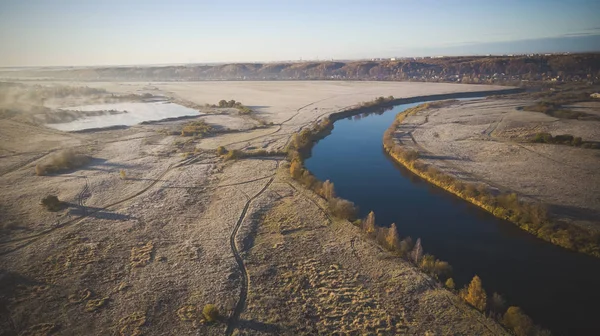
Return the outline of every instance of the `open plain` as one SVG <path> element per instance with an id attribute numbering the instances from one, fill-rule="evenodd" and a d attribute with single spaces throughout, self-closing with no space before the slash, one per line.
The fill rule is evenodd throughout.
<path id="1" fill-rule="evenodd" d="M 184 137 L 173 131 L 180 129 L 190 120 L 168 121 L 116 129 L 77 133 L 62 132 L 32 122 L 21 115 L 7 115 L 0 122 L 0 217 L 2 224 L 0 240 L 0 335 L 88 334 L 147 335 L 216 335 L 235 332 L 241 334 L 352 334 L 504 334 L 504 330 L 402 259 L 393 258 L 346 221 L 334 219 L 327 213 L 323 200 L 288 177 L 285 156 L 254 157 L 225 161 L 214 152 L 219 146 L 246 151 L 258 150 L 283 151 L 293 133 L 330 114 L 383 95 L 404 98 L 434 94 L 495 90 L 503 87 L 450 84 L 322 81 L 318 82 L 80 83 L 61 81 L 60 85 L 93 87 L 118 95 L 149 93 L 200 111 L 197 118 L 224 132 L 204 137 Z M 36 176 L 35 167 L 66 148 L 92 157 L 86 165 L 60 174 Z M 207 106 L 233 98 L 256 111 L 245 116 L 234 110 Z M 46 195 L 56 195 L 66 205 L 57 212 L 48 212 L 39 203 Z M 200 312 L 207 303 L 217 305 L 222 320 L 209 324 Z M 81 105 L 82 98 L 48 99 L 54 108 Z M 457 142 L 439 143 L 439 152 Z M 489 133 L 496 134 L 504 129 L 495 127 Z M 416 141 L 427 144 L 415 131 Z M 456 136 L 448 129 L 441 136 Z"/>

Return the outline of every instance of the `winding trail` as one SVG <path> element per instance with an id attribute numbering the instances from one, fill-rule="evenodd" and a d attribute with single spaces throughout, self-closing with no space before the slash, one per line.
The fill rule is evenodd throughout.
<path id="1" fill-rule="evenodd" d="M 271 136 L 281 131 L 284 124 L 290 121 L 300 114 L 301 111 L 306 108 L 317 103 L 330 99 L 336 98 L 338 96 L 333 96 L 331 97 L 330 97 L 315 101 L 301 107 L 297 109 L 295 114 L 294 114 L 290 117 L 282 122 L 278 124 L 278 128 L 273 132 L 267 134 L 261 135 L 244 140 L 225 144 L 226 146 L 243 143 L 247 143 L 250 144 L 250 141 L 269 136 Z M 286 141 L 286 145 L 287 147 L 287 143 Z M 292 134 L 295 133 L 294 131 Z"/>
<path id="2" fill-rule="evenodd" d="M 237 247 L 236 240 L 237 234 L 246 215 L 252 201 L 254 200 L 267 190 L 276 178 L 273 175 L 261 190 L 252 197 L 248 199 L 235 225 L 230 237 L 230 243 L 233 254 L 241 272 L 242 276 L 242 283 L 240 291 L 240 296 L 235 308 L 227 323 L 227 328 L 224 335 L 231 336 L 239 321 L 240 316 L 246 306 L 246 302 L 249 284 L 247 269 Z M 279 160 L 275 168 L 278 169 L 279 165 Z"/>
<path id="3" fill-rule="evenodd" d="M 81 209 L 84 216 L 87 212 L 87 208 L 85 207 L 85 203 L 86 199 L 90 196 L 89 190 L 90 192 L 88 180 L 87 176 L 83 176 L 83 177 L 85 181 L 85 185 L 81 192 L 78 194 L 77 199 L 77 204 Z"/>
<path id="4" fill-rule="evenodd" d="M 83 214 L 75 218 L 41 232 L 25 237 L 0 242 L 0 246 L 7 245 L 5 244 L 23 242 L 23 243 L 7 250 L 0 251 L 0 256 L 6 255 L 21 249 L 56 230 L 79 223 L 86 218 L 96 213 L 110 208 L 123 203 L 139 196 L 145 193 L 159 182 L 161 182 L 163 177 L 168 173 L 175 168 L 181 167 L 198 161 L 199 157 L 194 157 L 194 158 L 182 161 L 171 165 L 157 177 L 148 185 L 139 191 L 125 198 L 104 206 L 95 209 L 91 211 L 87 211 Z"/>

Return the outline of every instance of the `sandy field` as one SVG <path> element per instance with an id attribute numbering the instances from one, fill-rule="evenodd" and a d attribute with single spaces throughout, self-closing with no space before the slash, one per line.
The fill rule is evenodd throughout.
<path id="1" fill-rule="evenodd" d="M 503 330 L 405 262 L 391 257 L 360 234 L 350 223 L 330 219 L 319 197 L 288 180 L 285 157 L 255 157 L 226 162 L 215 154 L 215 148 L 282 150 L 293 133 L 326 115 L 378 96 L 406 97 L 455 92 L 494 90 L 500 87 L 446 84 L 361 82 L 204 82 L 196 83 L 152 83 L 151 94 L 164 95 L 188 107 L 198 107 L 199 117 L 218 129 L 235 131 L 203 138 L 181 137 L 163 131 L 181 128 L 188 120 L 85 133 L 68 133 L 16 120 L 0 120 L 0 230 L 0 335 L 136 335 L 307 334 L 341 332 L 354 335 L 359 330 L 368 330 L 370 334 L 503 334 Z M 70 148 L 93 157 L 87 165 L 73 171 L 47 176 L 35 176 L 35 166 L 56 152 Z M 115 93 L 148 93 L 148 83 L 60 83 L 64 85 L 101 87 Z M 242 116 L 232 109 L 203 108 L 205 103 L 214 104 L 223 99 L 235 99 L 259 112 L 254 116 Z M 218 323 L 203 323 L 200 311 L 205 304 L 216 304 L 223 319 Z M 45 211 L 39 200 L 52 193 L 67 204 L 58 212 Z M 356 237 L 353 250 L 348 243 Z"/>
<path id="2" fill-rule="evenodd" d="M 468 181 L 483 181 L 502 190 L 513 190 L 526 199 L 548 204 L 550 212 L 561 220 L 600 230 L 600 175 L 598 171 L 600 164 L 600 150 L 561 145 L 533 143 L 529 141 L 536 133 L 545 132 L 555 135 L 570 134 L 586 141 L 600 141 L 600 122 L 593 120 L 560 119 L 536 112 L 523 111 L 519 108 L 533 104 L 532 100 L 484 99 L 459 103 L 448 107 L 423 111 L 406 118 L 400 127 L 402 142 L 414 147 L 424 154 L 423 160 Z M 600 115 L 600 102 L 585 102 L 564 107 L 594 115 Z"/>

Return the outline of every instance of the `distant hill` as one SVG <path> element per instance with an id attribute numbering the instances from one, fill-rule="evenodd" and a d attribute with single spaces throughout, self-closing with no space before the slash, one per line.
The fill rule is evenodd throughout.
<path id="1" fill-rule="evenodd" d="M 428 58 L 418 58 L 378 61 L 333 61 L 317 62 L 247 63 L 204 65 L 151 66 L 96 67 L 78 68 L 47 68 L 10 70 L 0 71 L 0 76 L 6 78 L 39 78 L 96 81 L 192 81 L 215 80 L 373 80 L 453 82 L 474 83 L 508 83 L 525 80 L 534 81 L 575 81 L 598 82 L 600 78 L 600 53 L 515 56 L 475 56 Z"/>

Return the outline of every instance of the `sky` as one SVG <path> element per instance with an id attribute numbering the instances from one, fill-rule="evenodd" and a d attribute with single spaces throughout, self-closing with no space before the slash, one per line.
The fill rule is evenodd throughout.
<path id="1" fill-rule="evenodd" d="M 436 0 L 227 0 L 202 1 L 198 0 L 0 0 L 0 66 L 58 66 L 160 64 L 226 62 L 264 62 L 290 60 L 352 59 L 382 57 L 424 56 L 576 51 L 600 51 L 600 0 Z"/>

